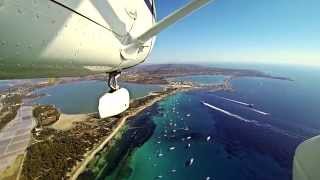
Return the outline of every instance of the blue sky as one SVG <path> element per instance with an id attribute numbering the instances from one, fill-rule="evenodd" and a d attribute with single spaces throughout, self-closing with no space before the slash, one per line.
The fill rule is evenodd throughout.
<path id="1" fill-rule="evenodd" d="M 320 0 L 217 0 L 167 29 L 159 34 L 157 41 L 149 61 L 151 63 L 157 63 L 176 62 L 180 63 L 199 62 L 210 62 L 214 63 L 225 62 L 240 62 L 281 63 L 320 65 Z M 174 10 L 186 4 L 189 0 L 156 0 L 158 20 L 162 18 Z"/>

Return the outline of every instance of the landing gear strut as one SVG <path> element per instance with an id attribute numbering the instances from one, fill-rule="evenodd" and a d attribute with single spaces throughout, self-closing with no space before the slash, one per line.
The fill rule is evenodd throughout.
<path id="1" fill-rule="evenodd" d="M 99 102 L 98 109 L 100 118 L 105 118 L 117 115 L 128 109 L 130 100 L 130 98 L 128 90 L 124 88 L 120 88 L 118 84 L 118 78 L 120 77 L 120 73 L 122 72 L 117 71 L 109 73 L 108 83 L 107 83 L 110 89 L 110 91 L 104 94 L 99 98 Z"/>
<path id="2" fill-rule="evenodd" d="M 119 89 L 120 88 L 118 84 L 118 79 L 120 76 L 121 72 L 119 71 L 116 71 L 109 73 L 108 84 L 108 85 L 110 89 L 110 93 L 111 93 Z"/>

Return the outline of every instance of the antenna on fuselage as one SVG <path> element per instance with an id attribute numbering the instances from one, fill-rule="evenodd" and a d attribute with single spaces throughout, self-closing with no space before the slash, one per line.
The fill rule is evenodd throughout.
<path id="1" fill-rule="evenodd" d="M 125 59 L 135 59 L 138 53 L 139 49 L 139 48 L 143 47 L 143 44 L 156 35 L 160 32 L 176 22 L 186 16 L 208 3 L 211 0 L 193 0 L 185 6 L 175 11 L 158 22 L 153 26 L 149 29 L 137 37 L 127 42 L 126 43 L 124 47 L 121 51 L 121 56 Z"/>

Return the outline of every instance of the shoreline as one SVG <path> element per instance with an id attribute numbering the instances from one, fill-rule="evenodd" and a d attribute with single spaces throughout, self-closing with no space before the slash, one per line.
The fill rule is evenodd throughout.
<path id="1" fill-rule="evenodd" d="M 150 102 L 143 106 L 138 108 L 136 111 L 131 114 L 126 115 L 128 116 L 122 117 L 120 122 L 114 131 L 96 148 L 91 152 L 89 156 L 85 158 L 85 159 L 78 168 L 74 167 L 75 168 L 74 172 L 69 173 L 72 174 L 70 179 L 75 180 L 85 169 L 90 162 L 96 155 L 98 153 L 103 149 L 106 145 L 118 132 L 118 131 L 122 129 L 126 122 L 128 118 L 134 117 L 135 116 L 146 109 L 147 108 L 151 106 L 165 98 L 171 95 L 177 93 L 175 92 L 180 92 L 187 89 L 180 88 L 182 89 L 176 89 L 171 92 L 161 95 L 157 97 Z M 154 92 L 150 92 L 149 95 L 145 96 L 146 97 L 150 96 L 154 94 Z M 189 88 L 188 90 L 189 90 L 193 88 Z M 167 89 L 163 90 L 166 91 L 166 90 Z"/>
<path id="2" fill-rule="evenodd" d="M 167 97 L 173 95 L 178 92 L 183 92 L 190 91 L 198 89 L 206 89 L 208 88 L 212 90 L 210 91 L 228 90 L 232 90 L 232 88 L 229 81 L 231 79 L 227 78 L 223 83 L 218 83 L 208 86 L 204 86 L 200 85 L 196 86 L 183 86 L 183 85 L 177 88 L 177 87 L 176 84 L 173 88 L 176 88 L 172 91 L 167 93 L 166 92 L 168 88 L 169 89 L 173 87 L 168 86 L 164 87 L 162 91 L 158 92 L 150 92 L 149 94 L 138 99 L 137 100 L 141 99 L 146 98 L 153 95 L 159 95 L 159 93 L 165 93 L 165 94 L 161 95 L 157 97 L 147 104 L 140 107 L 135 111 L 131 114 L 127 115 L 121 119 L 121 123 L 117 127 L 117 132 L 115 132 L 108 137 L 94 150 L 90 154 L 88 158 L 87 156 L 85 160 L 78 168 L 72 167 L 75 168 L 74 172 L 70 173 L 72 175 L 70 179 L 74 180 L 78 178 L 78 176 L 82 174 L 86 169 L 89 164 L 95 157 L 99 152 L 104 150 L 109 141 L 113 139 L 123 127 L 126 123 L 128 119 L 134 117 L 148 108 Z"/>
<path id="3" fill-rule="evenodd" d="M 75 179 L 82 173 L 94 157 L 104 148 L 110 145 L 109 142 L 122 130 L 128 119 L 133 117 L 142 112 L 159 101 L 177 92 L 193 89 L 191 86 L 165 86 L 160 91 L 152 91 L 146 96 L 131 101 L 129 109 L 123 113 L 115 117 L 103 119 L 96 118 L 97 113 L 79 114 L 62 114 L 63 119 L 61 119 L 51 124 L 42 126 L 39 128 L 34 128 L 32 131 L 32 138 L 29 146 L 25 153 L 25 157 L 20 170 L 18 176 L 22 178 L 57 178 L 55 177 Z M 72 122 L 65 122 L 68 117 L 71 117 Z M 40 152 L 41 156 L 37 156 Z M 48 151 L 47 147 L 51 149 Z M 80 118 L 74 118 L 75 117 L 82 117 Z"/>
<path id="4" fill-rule="evenodd" d="M 130 110 L 130 108 L 117 120 L 112 120 L 111 124 L 112 123 L 116 122 L 115 129 L 112 128 L 111 133 L 99 143 L 93 146 L 93 148 L 88 151 L 84 153 L 80 153 L 77 155 L 83 156 L 85 160 L 77 161 L 75 166 L 71 166 L 71 171 L 66 171 L 64 176 L 72 178 L 70 179 L 75 179 L 85 170 L 87 166 L 94 157 L 113 139 L 124 126 L 129 118 L 131 118 L 135 116 L 154 104 L 171 95 L 176 93 L 191 90 L 195 90 L 201 88 L 207 88 L 215 90 L 226 90 L 230 88 L 228 85 L 229 77 L 222 83 L 216 83 L 210 86 L 191 83 L 177 83 L 175 82 L 161 85 L 161 90 L 148 92 L 150 93 L 140 98 L 134 99 L 130 102 L 130 107 L 133 103 L 134 108 Z M 97 113 L 75 114 L 69 114 L 61 113 L 62 117 L 57 121 L 49 125 L 43 127 L 53 130 L 52 136 L 60 135 L 55 132 L 73 130 L 77 124 L 77 123 L 81 123 L 91 118 L 96 118 L 93 116 Z M 28 166 L 33 166 L 30 160 L 30 155 L 27 159 L 28 153 L 29 152 L 25 150 L 22 163 L 20 165 L 19 171 L 17 175 L 19 177 L 25 177 L 25 165 L 27 162 Z M 39 131 L 36 127 L 35 131 L 31 132 L 32 135 L 31 140 L 29 143 L 31 147 L 41 141 L 46 141 L 46 139 L 42 139 L 40 134 L 40 141 L 37 138 L 39 132 L 41 135 L 41 130 Z M 25 98 L 28 105 L 31 100 L 45 96 L 45 94 L 34 94 L 32 90 L 28 95 L 23 98 L 24 100 Z M 46 88 L 51 86 L 55 86 L 61 84 L 68 83 L 62 81 L 54 84 L 38 87 L 41 88 Z M 69 81 L 70 83 L 74 82 L 77 80 Z M 148 102 L 145 104 L 143 103 Z M 47 160 L 43 159 L 45 161 Z"/>
<path id="5" fill-rule="evenodd" d="M 65 176 L 71 179 L 75 179 L 84 172 L 88 165 L 96 156 L 99 152 L 105 148 L 108 144 L 118 133 L 118 132 L 122 130 L 128 119 L 133 117 L 137 115 L 156 103 L 167 97 L 172 95 L 178 92 L 182 92 L 199 89 L 211 89 L 211 91 L 226 90 L 232 90 L 232 85 L 231 87 L 229 82 L 230 78 L 226 78 L 222 83 L 216 83 L 209 86 L 205 85 L 186 84 L 172 83 L 166 85 L 162 85 L 162 90 L 158 91 L 152 91 L 148 93 L 148 95 L 135 99 L 130 102 L 130 107 L 118 120 L 113 120 L 118 122 L 115 128 L 112 128 L 111 134 L 106 137 L 101 142 L 97 144 L 91 149 L 82 154 L 80 153 L 84 158 L 80 161 L 77 161 L 75 165 L 70 167 L 70 171 L 66 172 Z M 60 124 L 59 120 L 48 127 L 52 128 L 54 124 Z M 96 113 L 85 114 L 89 117 L 95 115 Z M 77 116 L 82 114 L 73 114 L 70 116 Z M 76 120 L 72 122 L 78 123 L 76 122 L 81 122 L 81 120 Z"/>
<path id="6" fill-rule="evenodd" d="M 110 119 L 108 123 L 112 124 L 111 126 L 107 125 L 104 119 L 103 121 L 102 128 L 111 128 L 103 133 L 98 130 L 100 129 L 95 127 L 91 132 L 99 134 L 88 138 L 94 138 L 89 147 L 86 145 L 82 145 L 83 141 L 79 141 L 80 151 L 76 151 L 76 156 L 65 156 L 68 158 L 74 158 L 76 165 L 69 166 L 62 171 L 66 172 L 60 177 L 71 177 L 71 179 L 75 179 L 87 168 L 91 161 L 100 151 L 104 149 L 113 138 L 122 130 L 128 119 L 133 117 L 144 111 L 144 110 L 165 98 L 175 93 L 192 90 L 206 89 L 210 91 L 227 90 L 233 91 L 231 80 L 235 78 L 247 77 L 262 77 L 254 74 L 252 76 L 248 75 L 243 75 L 247 73 L 246 71 L 244 74 L 230 74 L 225 78 L 223 82 L 211 84 L 200 84 L 193 82 L 172 82 L 174 83 L 168 82 L 164 84 L 157 84 L 163 88 L 157 91 L 151 91 L 146 95 L 137 99 L 132 100 L 129 104 L 133 103 L 135 107 L 130 110 L 130 108 L 125 112 L 119 116 Z M 70 114 L 69 118 L 64 119 L 64 122 L 59 120 L 46 128 L 53 129 L 58 131 L 49 131 L 48 129 L 44 129 L 44 133 L 48 133 L 54 137 L 60 134 L 68 136 L 74 136 L 79 129 L 80 135 L 82 126 L 80 123 L 86 124 L 82 119 L 87 115 L 89 123 L 91 123 L 100 126 L 98 122 L 92 122 L 102 120 L 96 118 L 95 113 L 87 113 L 80 117 L 81 114 Z M 53 82 L 49 81 L 47 83 L 33 84 L 32 86 L 24 85 L 21 87 L 14 87 L 11 89 L 17 89 L 21 95 L 27 92 L 31 93 L 23 96 L 24 99 L 35 99 L 43 96 L 47 96 L 47 94 L 36 94 L 35 90 L 69 83 L 78 82 L 89 80 L 102 81 L 100 74 L 99 76 L 95 76 L 70 79 L 59 79 Z M 289 79 L 267 76 L 261 76 L 264 78 L 287 80 Z M 128 79 L 122 82 L 141 84 L 142 82 L 136 81 L 132 82 Z M 32 162 L 26 162 L 31 160 L 26 158 L 21 167 L 25 164 L 32 165 Z M 40 137 L 40 141 L 47 141 L 46 137 Z M 67 149 L 73 147 L 68 143 L 65 147 Z M 191 74 L 184 74 L 186 75 L 206 75 L 204 74 Z M 18 174 L 28 175 L 28 171 Z M 83 153 L 83 149 L 84 146 L 88 148 Z M 34 137 L 34 142 L 37 143 L 37 137 Z M 54 142 L 54 146 L 62 144 Z M 58 163 L 64 162 L 57 158 Z M 145 84 L 150 84 L 149 81 L 142 83 Z M 38 145 L 44 146 L 45 144 L 38 143 Z M 175 90 L 167 92 L 170 88 Z M 44 162 L 45 161 L 50 159 L 43 158 Z M 208 75 L 220 75 L 218 74 L 209 74 Z M 183 76 L 185 75 L 177 75 L 177 77 Z M 153 78 L 153 77 L 149 78 L 150 82 Z M 41 167 L 39 171 L 44 170 Z M 51 172 L 55 172 L 57 170 L 52 170 Z M 141 76 L 145 78 L 149 76 Z M 71 118 L 72 122 L 68 122 Z M 67 123 L 65 120 L 69 119 Z M 58 132 L 60 131 L 67 131 L 65 132 Z M 28 151 L 24 153 L 27 155 Z M 59 139 L 53 139 L 59 141 Z M 53 168 L 56 165 L 52 165 Z"/>

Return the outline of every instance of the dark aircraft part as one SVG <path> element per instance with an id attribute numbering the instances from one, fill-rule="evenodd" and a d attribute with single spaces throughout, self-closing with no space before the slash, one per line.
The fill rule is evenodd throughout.
<path id="1" fill-rule="evenodd" d="M 120 76 L 121 72 L 117 71 L 109 73 L 108 85 L 110 89 L 110 92 L 113 92 L 119 89 L 118 80 L 118 79 Z"/>

